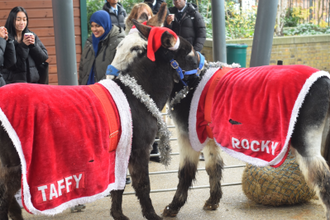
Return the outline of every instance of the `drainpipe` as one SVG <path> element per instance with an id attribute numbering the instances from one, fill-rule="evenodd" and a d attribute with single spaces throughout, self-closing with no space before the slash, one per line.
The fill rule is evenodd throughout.
<path id="1" fill-rule="evenodd" d="M 211 5 L 212 3 L 212 21 L 213 41 L 213 58 L 215 62 L 218 61 L 222 62 L 227 63 L 226 52 L 226 37 L 225 20 L 225 16 L 224 1 L 222 0 L 212 0 Z"/>
<path id="2" fill-rule="evenodd" d="M 86 0 L 80 0 L 80 17 L 81 15 L 80 19 L 81 29 L 81 43 L 82 47 L 81 50 L 83 50 L 85 42 L 86 42 L 88 36 L 87 19 L 87 5 Z"/>
<path id="3" fill-rule="evenodd" d="M 52 0 L 53 15 L 54 25 L 55 41 L 56 55 L 57 64 L 58 82 L 59 85 L 78 85 L 77 68 L 76 54 L 75 41 L 74 25 L 73 6 L 73 0 Z"/>
<path id="4" fill-rule="evenodd" d="M 250 67 L 260 66 L 265 65 L 269 65 L 271 54 L 275 22 L 278 3 L 278 0 L 259 0 L 258 8 L 257 13 L 257 17 L 255 27 L 253 42 L 251 54 Z"/>

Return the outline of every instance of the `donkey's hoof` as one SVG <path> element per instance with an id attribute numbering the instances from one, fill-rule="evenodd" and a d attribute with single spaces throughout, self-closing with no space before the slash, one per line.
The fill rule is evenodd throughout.
<path id="1" fill-rule="evenodd" d="M 129 218 L 124 215 L 118 215 L 116 216 L 112 215 L 113 219 L 116 220 L 129 220 Z"/>
<path id="2" fill-rule="evenodd" d="M 215 210 L 219 207 L 219 203 L 215 204 L 211 204 L 207 202 L 205 202 L 203 209 L 206 210 Z"/>
<path id="3" fill-rule="evenodd" d="M 169 206 L 166 206 L 162 214 L 163 217 L 176 217 L 178 213 L 179 212 L 175 210 L 171 210 Z"/>
<path id="4" fill-rule="evenodd" d="M 81 212 L 83 208 L 84 209 L 87 207 L 83 204 L 80 204 L 76 206 L 71 208 L 71 213 L 77 212 Z"/>
<path id="5" fill-rule="evenodd" d="M 149 214 L 145 216 L 148 220 L 162 220 L 163 218 L 154 213 L 150 214 Z"/>

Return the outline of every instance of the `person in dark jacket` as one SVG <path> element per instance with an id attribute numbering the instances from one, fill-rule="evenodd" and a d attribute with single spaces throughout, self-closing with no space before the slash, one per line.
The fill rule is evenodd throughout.
<path id="1" fill-rule="evenodd" d="M 162 3 L 166 1 L 164 0 L 144 0 L 144 3 L 148 4 L 150 8 L 151 8 L 154 15 L 158 13 L 159 10 Z"/>
<path id="2" fill-rule="evenodd" d="M 8 30 L 9 38 L 15 39 L 14 40 L 16 55 L 16 64 L 9 68 L 4 69 L 2 74 L 7 83 L 24 82 L 34 83 L 38 83 L 39 79 L 39 75 L 38 71 L 37 66 L 40 65 L 48 59 L 48 54 L 46 49 L 36 34 L 32 32 L 28 29 L 28 16 L 26 10 L 22 7 L 14 7 L 9 14 L 5 26 Z"/>
<path id="3" fill-rule="evenodd" d="M 107 0 L 103 7 L 103 10 L 107 11 L 109 13 L 112 24 L 122 28 L 125 30 L 125 19 L 127 16 L 126 10 L 123 7 L 118 1 L 119 0 Z"/>
<path id="4" fill-rule="evenodd" d="M 186 0 L 173 0 L 175 7 L 170 7 L 169 10 L 170 14 L 167 17 L 165 22 L 165 26 L 171 29 L 178 35 L 189 41 L 193 46 L 196 51 L 201 51 L 203 47 L 204 43 L 206 39 L 206 29 L 204 19 L 198 11 L 196 5 L 191 3 L 186 3 Z M 174 17 L 170 15 L 174 13 Z"/>
<path id="5" fill-rule="evenodd" d="M 0 87 L 6 84 L 4 79 L 2 75 L 2 72 L 3 68 L 9 68 L 16 64 L 16 56 L 14 42 L 12 38 L 11 40 L 8 36 L 8 33 L 6 28 L 2 26 L 1 28 L 0 26 Z"/>
<path id="6" fill-rule="evenodd" d="M 125 36 L 124 30 L 112 24 L 109 14 L 103 10 L 94 12 L 90 19 L 92 34 L 87 40 L 83 49 L 79 67 L 79 85 L 85 85 L 94 84 L 94 83 L 106 78 L 106 73 L 107 67 L 112 61 L 115 55 L 116 48 Z"/>

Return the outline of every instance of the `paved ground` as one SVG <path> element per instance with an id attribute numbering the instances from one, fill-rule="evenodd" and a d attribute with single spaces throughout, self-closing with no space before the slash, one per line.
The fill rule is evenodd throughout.
<path id="1" fill-rule="evenodd" d="M 299 205 L 282 207 L 272 207 L 260 205 L 252 201 L 248 200 L 244 194 L 240 185 L 236 186 L 231 186 L 223 187 L 223 197 L 221 201 L 219 209 L 215 211 L 204 211 L 202 208 L 206 199 L 208 198 L 209 188 L 190 190 L 187 203 L 181 210 L 176 218 L 166 218 L 164 219 L 183 220 L 212 220 L 216 219 L 231 220 L 250 220 L 285 220 L 289 219 L 300 220 L 311 219 L 319 220 L 326 219 L 323 208 L 318 200 L 312 200 L 307 203 Z M 78 213 L 71 213 L 69 209 L 60 214 L 51 217 L 45 216 L 34 216 L 28 213 L 24 210 L 24 218 L 28 220 L 102 220 L 111 219 L 109 210 L 111 202 L 110 197 L 106 197 L 93 203 L 86 204 L 86 209 Z M 178 181 L 176 172 L 171 174 L 154 175 L 150 176 L 152 190 L 161 189 L 171 189 L 176 187 Z M 123 199 L 123 212 L 132 220 L 143 220 L 139 203 L 135 195 L 125 195 Z M 160 215 L 166 205 L 170 203 L 175 192 L 171 191 L 170 192 L 152 193 L 151 198 L 156 211 Z M 224 172 L 223 183 L 241 182 L 242 174 L 244 168 L 236 168 L 234 169 L 226 169 Z M 173 156 L 171 164 L 167 169 L 162 165 L 154 162 L 150 162 L 150 172 L 160 171 L 164 170 L 174 170 L 178 168 L 178 156 Z M 198 171 L 197 180 L 194 186 L 203 186 L 208 185 L 208 178 L 205 171 Z M 238 164 L 243 163 L 225 154 L 223 154 L 226 166 Z M 176 142 L 171 142 L 173 152 L 178 152 L 178 147 Z M 131 185 L 127 185 L 125 192 L 133 192 Z M 204 168 L 204 162 L 200 161 L 199 167 Z"/>

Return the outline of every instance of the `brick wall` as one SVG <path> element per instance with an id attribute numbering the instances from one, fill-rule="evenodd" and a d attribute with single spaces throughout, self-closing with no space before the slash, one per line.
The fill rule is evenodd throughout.
<path id="1" fill-rule="evenodd" d="M 330 71 L 330 35 L 317 35 L 313 36 L 305 36 L 283 37 L 274 37 L 273 42 L 272 50 L 271 54 L 270 65 L 276 65 L 278 60 L 283 60 L 284 65 L 298 64 L 302 64 L 316 68 L 321 70 Z M 248 45 L 246 52 L 247 53 L 246 60 L 246 66 L 248 67 L 250 63 L 252 45 L 253 39 L 239 39 L 237 40 L 227 40 L 226 43 L 229 44 L 239 44 L 244 43 Z M 205 56 L 208 61 L 213 61 L 212 48 L 212 39 L 207 39 L 204 45 L 202 52 Z"/>

